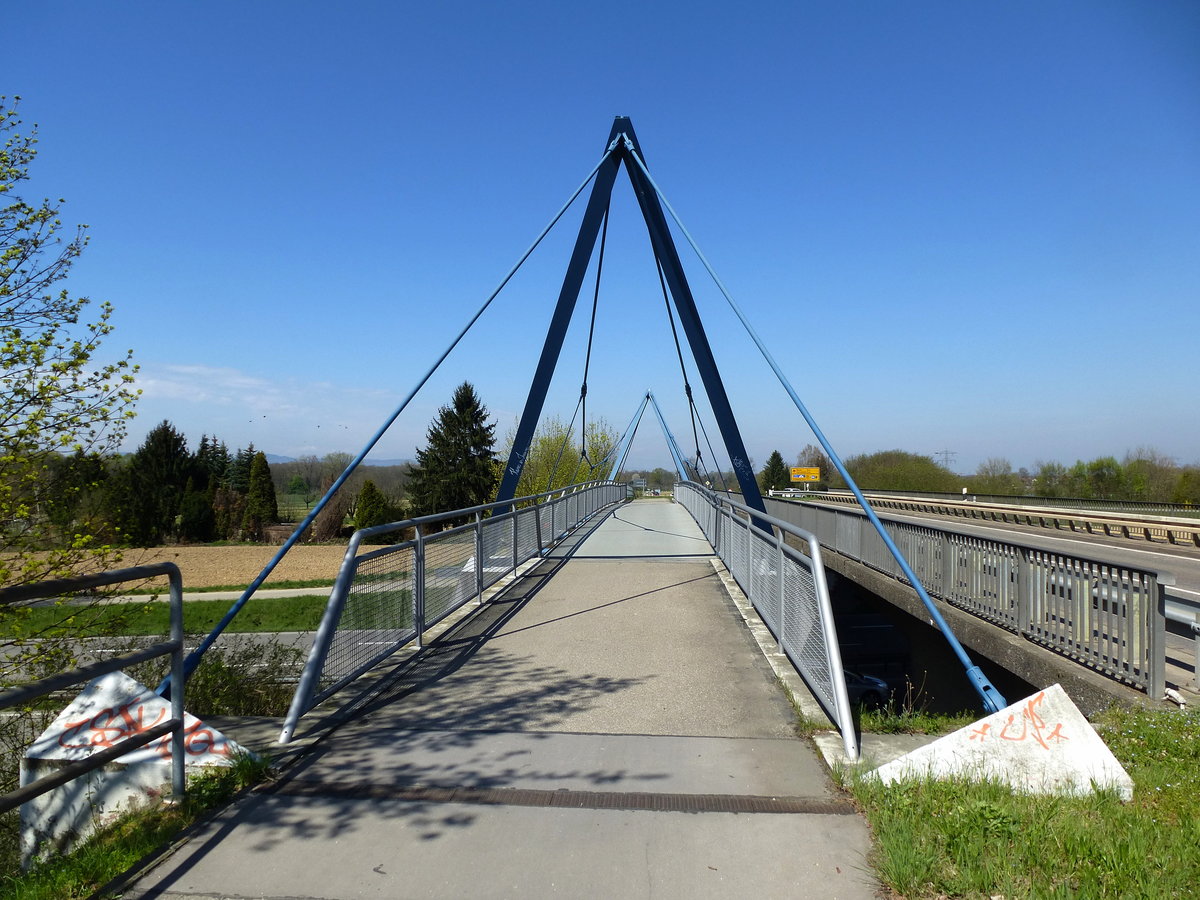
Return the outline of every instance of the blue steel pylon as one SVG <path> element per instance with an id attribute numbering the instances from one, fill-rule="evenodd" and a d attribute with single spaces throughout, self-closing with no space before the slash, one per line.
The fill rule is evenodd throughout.
<path id="1" fill-rule="evenodd" d="M 554 371 L 619 168 L 624 164 L 645 220 L 655 256 L 659 262 L 690 347 L 746 504 L 765 514 L 765 506 L 685 274 L 656 192 L 629 154 L 636 153 L 645 161 L 629 117 L 616 117 L 605 149 L 612 151 L 598 171 L 517 431 L 496 498 L 501 503 L 514 497 Z"/>

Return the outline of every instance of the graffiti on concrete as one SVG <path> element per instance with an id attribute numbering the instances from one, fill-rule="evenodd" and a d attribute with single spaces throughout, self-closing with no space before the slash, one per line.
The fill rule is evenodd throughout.
<path id="1" fill-rule="evenodd" d="M 987 722 L 970 732 L 970 740 L 983 742 L 990 738 L 1015 742 L 1033 741 L 1044 749 L 1051 750 L 1051 743 L 1060 743 L 1070 739 L 1062 733 L 1063 723 L 1048 723 L 1038 711 L 1045 697 L 1044 690 L 1027 700 L 1019 713 L 1010 713 L 1000 729 L 993 729 L 994 722 Z"/>

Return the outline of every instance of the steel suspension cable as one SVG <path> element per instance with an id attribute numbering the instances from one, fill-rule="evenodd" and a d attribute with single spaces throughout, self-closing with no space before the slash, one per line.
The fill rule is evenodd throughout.
<path id="1" fill-rule="evenodd" d="M 582 408 L 581 441 L 581 460 L 591 462 L 587 454 L 587 426 L 586 399 L 591 356 L 598 305 L 598 299 L 604 260 L 611 199 L 610 194 L 603 216 L 591 316 L 580 397 Z M 574 475 L 578 476 L 578 466 Z"/>
<path id="2" fill-rule="evenodd" d="M 745 315 L 731 295 L 636 152 L 628 136 L 624 136 L 625 149 L 644 175 L 716 285 L 768 364 L 855 497 L 870 522 L 950 645 L 988 711 L 997 713 L 1007 705 L 1003 697 L 978 666 L 974 664 L 934 603 L 925 588 L 861 491 L 836 452 Z"/>
<path id="3" fill-rule="evenodd" d="M 190 674 L 198 664 L 201 656 L 207 651 L 288 552 L 293 547 L 323 509 L 374 447 L 415 396 L 480 318 L 524 263 L 592 180 L 601 167 L 614 151 L 618 143 L 615 138 L 601 158 L 486 300 L 399 405 L 370 439 L 364 448 L 349 464 L 274 556 L 225 615 L 185 660 L 185 674 Z M 159 685 L 158 694 L 164 694 L 170 688 L 170 676 Z"/>
<path id="4" fill-rule="evenodd" d="M 656 269 L 664 302 L 669 320 L 680 366 L 686 397 L 688 401 L 696 453 L 697 463 L 700 458 L 700 450 L 696 427 L 696 413 L 692 390 L 688 377 L 674 318 L 671 307 L 661 263 L 656 257 Z"/>
<path id="5" fill-rule="evenodd" d="M 558 468 L 561 463 L 566 447 L 573 433 L 574 425 L 580 411 L 583 400 L 582 395 L 576 407 L 569 425 L 563 437 L 554 465 L 551 469 L 548 478 L 547 485 L 545 489 L 546 492 L 553 490 L 553 484 Z"/>

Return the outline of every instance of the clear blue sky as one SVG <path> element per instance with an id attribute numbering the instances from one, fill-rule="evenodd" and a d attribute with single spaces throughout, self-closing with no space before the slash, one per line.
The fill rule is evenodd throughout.
<path id="1" fill-rule="evenodd" d="M 652 173 L 840 452 L 956 450 L 959 472 L 997 455 L 1022 467 L 1152 447 L 1185 463 L 1200 461 L 1200 4 L 1191 1 L 951 3 L 561 3 L 25 3 L 6 10 L 2 93 L 22 95 L 24 120 L 41 125 L 33 193 L 66 198 L 65 221 L 89 223 L 93 240 L 68 286 L 117 307 L 113 349 L 134 348 L 144 393 L 129 445 L 166 417 L 196 442 L 202 432 L 283 455 L 358 450 L 429 366 L 599 158 L 614 114 L 632 117 Z M 689 433 L 680 379 L 645 235 L 623 174 L 616 191 L 589 389 L 589 410 L 623 429 L 645 388 L 653 388 L 680 439 Z M 380 443 L 377 457 L 411 457 L 432 417 L 462 379 L 472 381 L 506 433 L 522 407 L 583 205 L 579 204 Z M 812 436 L 690 253 L 683 254 L 751 455 L 759 467 L 774 448 L 790 460 Z M 546 409 L 569 419 L 579 393 L 590 296 L 585 290 Z M 631 462 L 669 466 L 664 446 L 648 420 Z"/>

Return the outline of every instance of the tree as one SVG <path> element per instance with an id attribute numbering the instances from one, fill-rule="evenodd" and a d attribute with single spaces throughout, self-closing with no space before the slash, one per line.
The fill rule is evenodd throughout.
<path id="1" fill-rule="evenodd" d="M 781 490 L 791 486 L 790 473 L 783 460 L 782 456 L 779 451 L 775 450 L 770 455 L 764 467 L 759 474 L 758 479 L 760 489 L 764 491 Z"/>
<path id="2" fill-rule="evenodd" d="M 996 495 L 1021 495 L 1024 485 L 1019 476 L 1014 472 L 1010 460 L 1003 458 L 990 458 L 979 464 L 975 474 L 969 481 L 973 493 Z"/>
<path id="3" fill-rule="evenodd" d="M 253 455 L 249 471 L 246 498 L 241 528 L 244 536 L 250 540 L 259 541 L 263 539 L 264 526 L 278 523 L 277 500 L 268 462 L 264 453 L 260 451 Z"/>
<path id="4" fill-rule="evenodd" d="M 819 483 L 833 489 L 845 487 L 844 480 L 834 466 L 829 458 L 819 446 L 809 443 L 803 448 L 798 455 L 795 463 L 796 467 L 817 468 L 820 476 Z"/>
<path id="5" fill-rule="evenodd" d="M 1052 498 L 1066 495 L 1068 476 L 1068 471 L 1064 465 L 1056 461 L 1036 461 L 1037 472 L 1033 481 L 1033 491 L 1038 496 Z"/>
<path id="6" fill-rule="evenodd" d="M 868 454 L 858 455 L 845 460 L 846 468 L 860 488 L 879 490 L 910 490 L 932 492 L 953 492 L 961 487 L 961 479 L 929 457 L 898 450 L 891 450 Z"/>
<path id="7" fill-rule="evenodd" d="M 173 427 L 169 421 L 165 420 L 152 429 L 127 464 L 127 478 L 122 485 L 119 518 L 122 529 L 131 543 L 138 546 L 149 547 L 177 535 L 176 518 L 179 514 L 183 497 L 192 474 L 192 459 L 184 436 Z"/>
<path id="8" fill-rule="evenodd" d="M 29 179 L 29 168 L 36 156 L 37 126 L 23 133 L 17 111 L 19 98 L 0 97 L 0 262 L 0 466 L 0 584 L 27 583 L 113 564 L 114 552 L 98 545 L 86 522 L 74 521 L 60 534 L 45 515 L 53 482 L 45 477 L 50 454 L 71 453 L 109 455 L 120 445 L 138 393 L 132 386 L 134 371 L 131 351 L 113 363 L 100 362 L 101 343 L 111 332 L 112 307 L 106 301 L 89 313 L 87 297 L 73 297 L 60 285 L 87 245 L 86 226 L 79 226 L 64 240 L 59 214 L 63 201 L 29 204 L 15 192 L 20 183 Z"/>
<path id="9" fill-rule="evenodd" d="M 426 515 L 465 508 L 491 502 L 496 488 L 496 468 L 494 464 L 494 424 L 488 424 L 488 412 L 470 383 L 464 382 L 455 391 L 450 405 L 442 407 L 427 432 L 425 449 L 417 449 L 417 466 L 413 471 L 410 486 L 413 502 L 417 515 Z"/>
<path id="10" fill-rule="evenodd" d="M 355 501 L 353 514 L 354 526 L 356 530 L 382 525 L 396 520 L 394 507 L 371 479 L 366 479 Z"/>
<path id="11" fill-rule="evenodd" d="M 588 423 L 586 430 L 586 446 L 577 444 L 576 432 L 556 416 L 549 416 L 540 423 L 531 442 L 516 490 L 516 496 L 529 496 L 579 483 L 607 477 L 613 463 L 612 452 L 620 439 L 617 433 L 603 417 Z M 508 434 L 501 458 L 508 459 L 515 433 Z"/>

